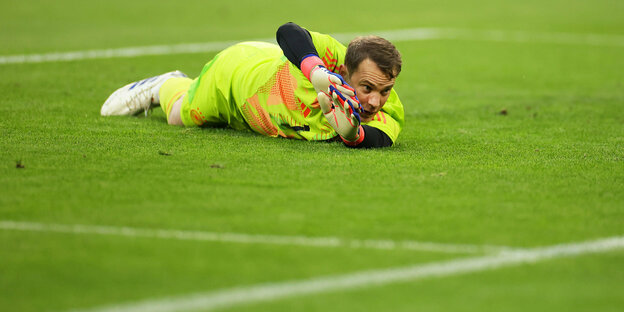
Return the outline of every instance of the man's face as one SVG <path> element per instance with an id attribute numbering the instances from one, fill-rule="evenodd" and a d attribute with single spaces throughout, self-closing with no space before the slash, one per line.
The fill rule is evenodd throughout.
<path id="1" fill-rule="evenodd" d="M 390 79 L 381 71 L 375 62 L 370 59 L 366 59 L 359 64 L 357 70 L 353 73 L 347 73 L 346 68 L 342 67 L 343 75 L 348 83 L 356 90 L 356 94 L 364 111 L 360 114 L 362 122 L 368 122 L 379 112 L 388 99 L 391 90 L 395 82 L 394 78 Z"/>

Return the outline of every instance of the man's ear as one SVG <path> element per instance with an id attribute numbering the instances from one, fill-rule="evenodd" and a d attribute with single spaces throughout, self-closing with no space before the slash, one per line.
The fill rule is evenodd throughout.
<path id="1" fill-rule="evenodd" d="M 348 71 L 345 65 L 343 64 L 341 64 L 338 69 L 339 70 L 339 74 L 346 79 L 349 78 L 350 78 Z"/>

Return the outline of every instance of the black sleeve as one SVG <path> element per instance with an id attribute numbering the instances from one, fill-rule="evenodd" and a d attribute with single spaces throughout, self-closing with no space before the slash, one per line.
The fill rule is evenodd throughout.
<path id="1" fill-rule="evenodd" d="M 276 34 L 276 39 L 284 54 L 290 62 L 300 68 L 301 61 L 306 56 L 310 54 L 318 55 L 314 46 L 310 33 L 295 23 L 289 22 L 279 27 Z"/>
<path id="2" fill-rule="evenodd" d="M 355 146 L 350 146 L 345 144 L 345 146 L 356 148 L 369 148 L 388 147 L 392 146 L 393 142 L 387 134 L 380 130 L 371 126 L 363 125 L 364 133 L 365 133 L 364 140 L 359 144 Z"/>

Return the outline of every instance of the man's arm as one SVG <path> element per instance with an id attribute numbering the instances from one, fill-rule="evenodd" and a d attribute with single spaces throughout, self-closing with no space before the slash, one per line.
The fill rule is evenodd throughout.
<path id="1" fill-rule="evenodd" d="M 283 25 L 279 28 L 276 34 L 276 38 L 284 54 L 290 62 L 297 66 L 308 80 L 312 83 L 317 93 L 322 92 L 328 94 L 330 85 L 333 85 L 342 94 L 349 97 L 355 97 L 355 90 L 348 85 L 342 76 L 327 69 L 324 62 L 319 56 L 310 33 L 298 25 L 290 22 Z M 358 119 L 361 108 L 356 98 L 353 98 Z"/>
<path id="2" fill-rule="evenodd" d="M 277 41 L 287 59 L 301 70 L 301 63 L 306 56 L 314 55 L 318 57 L 318 55 L 309 32 L 296 24 L 289 22 L 279 27 L 276 34 Z M 310 73 L 304 73 L 307 77 Z"/>
<path id="3" fill-rule="evenodd" d="M 302 61 L 307 58 L 311 57 L 308 61 L 315 58 L 318 59 L 318 54 L 313 42 L 311 34 L 306 30 L 295 23 L 289 22 L 279 27 L 276 34 L 277 41 L 287 59 L 301 70 L 308 79 L 310 79 L 310 68 L 309 64 L 302 66 Z M 343 140 L 346 146 L 354 148 L 364 148 L 387 147 L 392 146 L 393 142 L 387 134 L 380 130 L 370 126 L 364 125 L 359 132 L 359 135 L 364 137 L 358 139 L 356 145 Z"/>
<path id="4" fill-rule="evenodd" d="M 379 129 L 366 125 L 362 126 L 364 133 L 364 138 L 361 143 L 355 146 L 350 146 L 346 144 L 345 145 L 355 148 L 370 148 L 385 147 L 389 147 L 393 145 L 393 142 L 389 136 Z"/>

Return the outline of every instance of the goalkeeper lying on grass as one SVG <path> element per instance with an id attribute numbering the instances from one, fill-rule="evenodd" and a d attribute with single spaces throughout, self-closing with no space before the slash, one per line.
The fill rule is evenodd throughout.
<path id="1" fill-rule="evenodd" d="M 193 80 L 176 71 L 129 84 L 115 91 L 106 101 L 101 110 L 101 115 L 134 115 L 158 105 L 166 112 L 168 123 L 173 125 L 196 126 L 228 126 L 235 129 L 250 129 L 266 136 L 313 140 L 328 140 L 340 137 L 347 147 L 382 147 L 391 146 L 398 136 L 404 123 L 403 107 L 393 87 L 401 68 L 401 56 L 394 46 L 385 39 L 373 36 L 355 38 L 346 48 L 330 36 L 308 31 L 291 22 L 281 26 L 277 32 L 277 45 L 260 42 L 243 42 L 223 50 L 205 65 L 199 77 Z"/>

